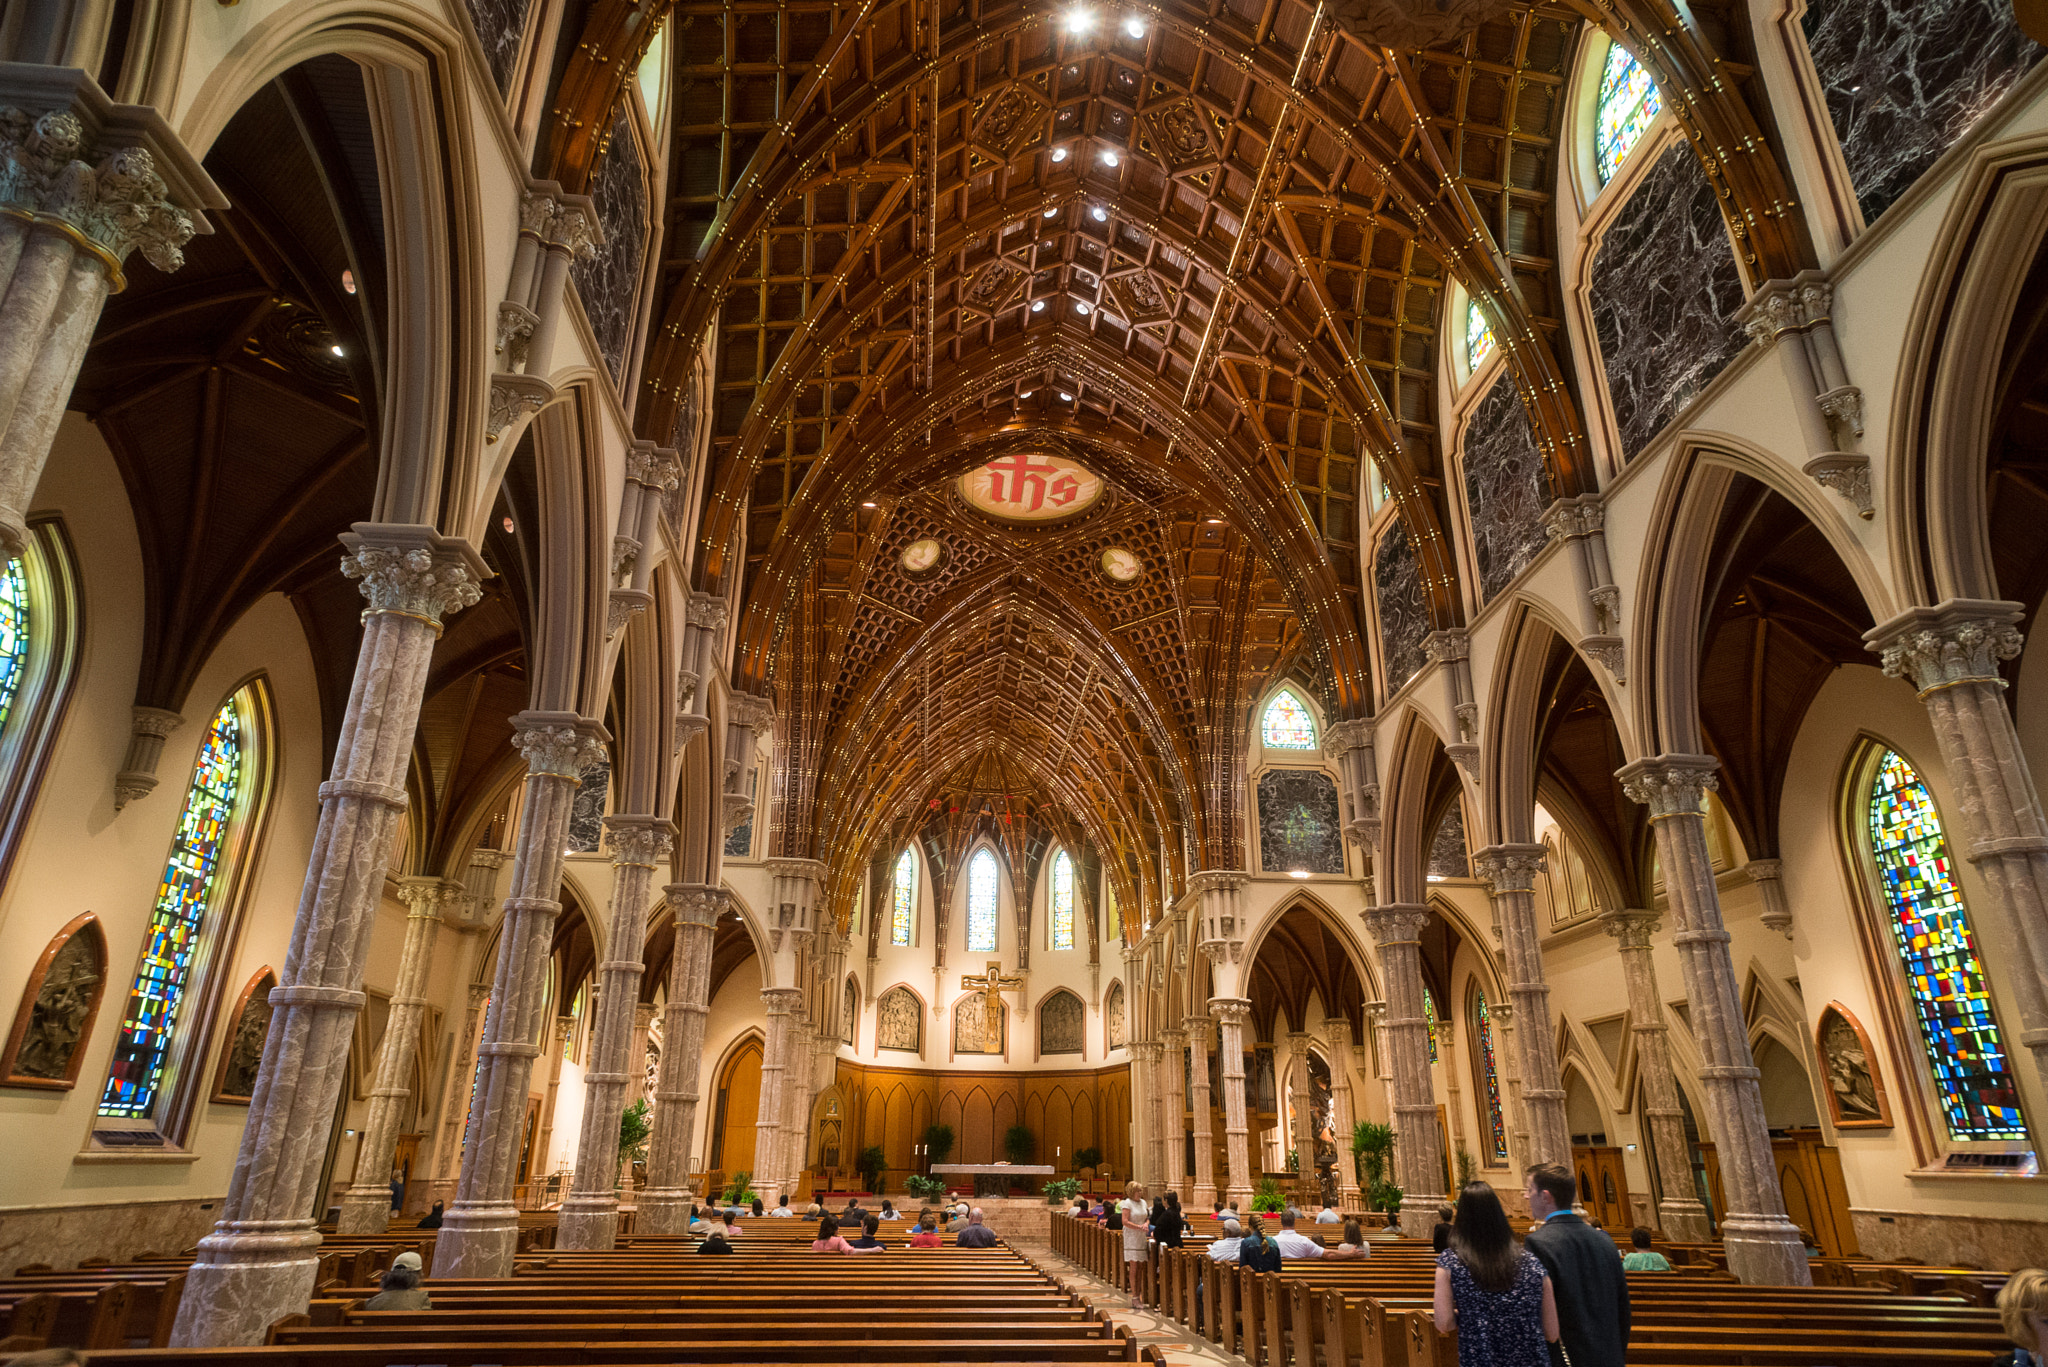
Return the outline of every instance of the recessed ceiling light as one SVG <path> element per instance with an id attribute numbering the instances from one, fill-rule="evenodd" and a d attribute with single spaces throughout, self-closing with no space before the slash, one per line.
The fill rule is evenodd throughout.
<path id="1" fill-rule="evenodd" d="M 1092 216 L 1096 221 L 1101 222 L 1106 221 L 1108 214 L 1106 208 L 1097 205 L 1092 211 Z"/>
<path id="2" fill-rule="evenodd" d="M 1059 211 L 1056 206 L 1043 211 L 1043 217 L 1049 219 L 1055 217 Z"/>
<path id="3" fill-rule="evenodd" d="M 1090 313 L 1091 309 L 1089 303 L 1077 301 L 1075 308 L 1076 312 L 1085 316 Z"/>
<path id="4" fill-rule="evenodd" d="M 1059 396 L 1062 402 L 1072 402 L 1073 395 L 1067 392 L 1061 392 Z"/>
<path id="5" fill-rule="evenodd" d="M 1117 166 L 1120 161 L 1119 155 L 1113 150 L 1105 149 L 1101 155 L 1101 159 L 1104 164 L 1111 167 Z"/>
<path id="6" fill-rule="evenodd" d="M 877 507 L 876 503 L 872 501 L 863 501 L 861 505 L 864 509 L 873 509 Z"/>
<path id="7" fill-rule="evenodd" d="M 1145 22 L 1140 16 L 1130 16 L 1125 23 L 1125 32 L 1132 38 L 1142 38 L 1146 30 Z"/>
<path id="8" fill-rule="evenodd" d="M 1078 6 L 1068 12 L 1064 20 L 1064 26 L 1069 33 L 1085 33 L 1093 25 L 1094 17 L 1090 11 Z"/>
<path id="9" fill-rule="evenodd" d="M 1035 391 L 1024 391 L 1018 396 L 1022 399 L 1028 399 L 1034 396 Z"/>
<path id="10" fill-rule="evenodd" d="M 1051 160 L 1056 163 L 1062 162 L 1068 157 L 1068 150 L 1064 147 L 1060 147 L 1053 150 L 1051 156 Z"/>
<path id="11" fill-rule="evenodd" d="M 333 344 L 330 349 L 333 355 L 337 357 L 341 357 L 345 356 L 344 348 L 339 344 Z"/>
<path id="12" fill-rule="evenodd" d="M 501 524 L 503 531 L 509 534 L 515 532 L 515 524 L 513 518 L 508 515 L 501 518 Z"/>
<path id="13" fill-rule="evenodd" d="M 1215 517 L 1211 517 L 1206 520 L 1209 525 L 1223 525 L 1224 519 Z"/>
<path id="14" fill-rule="evenodd" d="M 347 294 L 353 295 L 357 293 L 357 285 L 351 269 L 344 269 L 341 273 L 340 280 L 342 287 Z"/>
<path id="15" fill-rule="evenodd" d="M 1031 305 L 1031 311 L 1036 312 L 1043 311 L 1046 305 L 1044 300 L 1034 300 Z"/>

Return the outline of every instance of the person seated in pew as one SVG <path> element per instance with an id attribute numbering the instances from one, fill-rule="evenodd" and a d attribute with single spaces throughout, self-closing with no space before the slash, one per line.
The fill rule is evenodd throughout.
<path id="1" fill-rule="evenodd" d="M 364 1303 L 366 1310 L 429 1310 L 433 1307 L 429 1294 L 421 1284 L 423 1267 L 420 1254 L 406 1251 L 395 1258 L 381 1280 L 379 1292 Z"/>
<path id="2" fill-rule="evenodd" d="M 1394 1237 L 1401 1237 L 1405 1234 L 1400 1223 L 1400 1213 L 1398 1209 L 1387 1212 L 1385 1230 L 1388 1235 Z"/>
<path id="3" fill-rule="evenodd" d="M 878 1215 L 871 1213 L 863 1217 L 860 1236 L 848 1242 L 851 1248 L 861 1251 L 884 1249 L 886 1246 L 876 1237 L 879 1229 L 880 1219 Z"/>
<path id="4" fill-rule="evenodd" d="M 882 1251 L 879 1245 L 873 1248 L 857 1248 L 838 1233 L 840 1226 L 834 1218 L 828 1215 L 821 1219 L 818 1229 L 818 1236 L 811 1247 L 813 1251 L 851 1254 L 870 1253 Z"/>
<path id="5" fill-rule="evenodd" d="M 1351 1260 L 1366 1259 L 1371 1256 L 1370 1249 L 1359 1223 L 1355 1218 L 1344 1221 L 1343 1240 L 1336 1248 L 1327 1250 L 1326 1255 L 1330 1259 Z"/>
<path id="6" fill-rule="evenodd" d="M 1210 1243 L 1207 1252 L 1211 1260 L 1220 1263 L 1236 1263 L 1239 1259 L 1239 1251 L 1243 1236 L 1243 1228 L 1235 1218 L 1226 1218 L 1222 1220 L 1220 1237 Z"/>
<path id="7" fill-rule="evenodd" d="M 1256 1213 L 1245 1222 L 1246 1235 L 1240 1242 L 1238 1262 L 1254 1271 L 1278 1273 L 1281 1269 L 1282 1258 L 1278 1245 L 1264 1234 L 1262 1223 Z"/>
<path id="8" fill-rule="evenodd" d="M 751 1203 L 751 1215 L 755 1218 L 763 1218 L 765 1214 L 765 1209 L 764 1202 L 757 1196 Z"/>
<path id="9" fill-rule="evenodd" d="M 734 1252 L 732 1245 L 722 1234 L 713 1233 L 701 1242 L 696 1250 L 699 1254 L 728 1255 Z"/>
<path id="10" fill-rule="evenodd" d="M 984 1212 L 979 1208 L 974 1208 L 969 1212 L 967 1225 L 956 1236 L 955 1244 L 959 1247 L 978 1248 L 990 1248 L 997 1246 L 998 1240 L 992 1229 L 984 1223 Z"/>
<path id="11" fill-rule="evenodd" d="M 1339 1213 L 1332 1205 L 1324 1204 L 1315 1218 L 1315 1223 L 1322 1224 L 1337 1224 L 1342 1222 Z"/>
<path id="12" fill-rule="evenodd" d="M 416 1228 L 423 1229 L 437 1229 L 442 1227 L 444 1208 L 444 1202 L 435 1201 L 430 1210 L 418 1223 Z"/>
<path id="13" fill-rule="evenodd" d="M 2014 1352 L 1999 1359 L 1996 1367 L 2048 1367 L 2048 1272 L 2035 1268 L 2016 1270 L 1995 1298 L 2002 1327 L 2016 1347 Z"/>
<path id="14" fill-rule="evenodd" d="M 1447 1204 L 1437 1206 L 1437 1219 L 1432 1231 L 1433 1251 L 1440 1256 L 1448 1247 L 1454 1218 L 1454 1208 Z"/>
<path id="15" fill-rule="evenodd" d="M 927 1209 L 921 1215 L 909 1242 L 909 1248 L 935 1248 L 942 1246 L 942 1240 L 937 1228 L 936 1216 Z"/>
<path id="16" fill-rule="evenodd" d="M 1438 1257 L 1434 1283 L 1433 1320 L 1440 1333 L 1457 1330 L 1459 1367 L 1547 1367 L 1559 1338 L 1559 1315 L 1551 1277 L 1537 1257 L 1516 1240 L 1498 1196 L 1488 1183 L 1477 1181 L 1467 1184 L 1460 1193 L 1450 1248 Z"/>
<path id="17" fill-rule="evenodd" d="M 945 1232 L 951 1234 L 957 1234 L 963 1232 L 968 1226 L 968 1208 L 964 1202 L 949 1209 Z"/>
<path id="18" fill-rule="evenodd" d="M 1212 1214 L 1211 1218 L 1220 1225 L 1225 1220 L 1225 1206 L 1222 1199 L 1218 1198 L 1213 1202 Z"/>
<path id="19" fill-rule="evenodd" d="M 1633 1250 L 1622 1258 L 1623 1266 L 1625 1272 L 1671 1272 L 1672 1268 L 1665 1256 L 1651 1249 L 1653 1236 L 1651 1230 L 1637 1225 L 1632 1231 L 1631 1238 Z"/>
<path id="20" fill-rule="evenodd" d="M 794 1218 L 794 1214 L 789 1206 L 789 1199 L 787 1195 L 779 1197 L 777 1209 L 769 1213 L 771 1218 Z"/>
<path id="21" fill-rule="evenodd" d="M 884 1199 L 881 1204 L 881 1208 L 878 1217 L 881 1221 L 900 1221 L 902 1217 L 895 1209 L 890 1200 Z"/>
<path id="22" fill-rule="evenodd" d="M 807 1207 L 802 1218 L 809 1220 L 821 1219 L 826 1213 L 825 1208 L 814 1198 Z"/>
<path id="23" fill-rule="evenodd" d="M 1069 1213 L 1076 1218 L 1088 1218 L 1090 1211 L 1088 1197 L 1081 1195 L 1076 1195 L 1073 1200 L 1072 1208 Z"/>
<path id="24" fill-rule="evenodd" d="M 1281 1229 L 1273 1237 L 1273 1242 L 1279 1247 L 1281 1258 L 1291 1260 L 1318 1259 L 1324 1257 L 1326 1252 L 1321 1243 L 1297 1232 L 1298 1212 L 1290 1207 L 1284 1210 L 1280 1218 Z"/>
<path id="25" fill-rule="evenodd" d="M 742 1217 L 742 1210 L 735 1205 L 727 1208 L 724 1214 L 725 1223 L 728 1227 L 728 1237 L 736 1235 L 740 1232 L 739 1222 Z"/>

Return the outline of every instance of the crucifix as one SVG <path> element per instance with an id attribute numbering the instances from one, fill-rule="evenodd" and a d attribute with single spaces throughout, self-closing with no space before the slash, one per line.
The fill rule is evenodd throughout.
<path id="1" fill-rule="evenodd" d="M 984 1032 L 983 1053 L 1002 1053 L 1003 992 L 1022 988 L 1024 981 L 1022 977 L 1002 975 L 1000 961 L 989 961 L 983 975 L 962 975 L 961 988 L 982 993 L 984 1004 Z"/>

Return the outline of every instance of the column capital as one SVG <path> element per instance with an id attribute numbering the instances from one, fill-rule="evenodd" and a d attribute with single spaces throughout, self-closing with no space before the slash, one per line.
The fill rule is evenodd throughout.
<path id="1" fill-rule="evenodd" d="M 1651 944 L 1651 937 L 1661 929 L 1661 915 L 1655 911 L 1642 909 L 1611 909 L 1601 913 L 1597 918 L 1605 932 L 1616 940 L 1622 949 L 1649 949 Z"/>
<path id="2" fill-rule="evenodd" d="M 769 1014 L 787 1014 L 801 1009 L 804 995 L 801 989 L 791 987 L 763 988 L 759 994 Z"/>
<path id="3" fill-rule="evenodd" d="M 1703 814 L 1704 795 L 1718 787 L 1718 759 L 1705 755 L 1666 754 L 1632 762 L 1616 772 L 1625 793 L 1632 801 L 1650 807 L 1652 821 L 1664 817 Z"/>
<path id="4" fill-rule="evenodd" d="M 1985 682 L 2003 686 L 1997 663 L 2017 657 L 2023 642 L 2016 625 L 2024 616 L 2023 604 L 1997 600 L 1950 599 L 1935 607 L 1914 607 L 1876 626 L 1864 635 L 1867 649 L 1880 654 L 1885 675 L 1910 680 L 1921 694 L 1962 683 Z"/>
<path id="5" fill-rule="evenodd" d="M 765 861 L 766 870 L 772 878 L 785 878 L 806 879 L 815 884 L 822 882 L 827 871 L 827 865 L 821 860 L 802 858 L 773 858 Z"/>
<path id="6" fill-rule="evenodd" d="M 1585 536 L 1604 528 L 1604 502 L 1599 494 L 1586 494 L 1571 498 L 1559 499 L 1546 508 L 1541 517 L 1542 524 L 1552 539 L 1563 540 Z"/>
<path id="7" fill-rule="evenodd" d="M 545 774 L 580 779 L 583 770 L 606 759 L 608 734 L 601 724 L 570 712 L 524 711 L 510 719 L 515 732 L 513 746 L 527 759 L 529 774 Z"/>
<path id="8" fill-rule="evenodd" d="M 1190 1015 L 1185 1017 L 1182 1024 L 1183 1034 L 1192 1040 L 1198 1036 L 1206 1043 L 1208 1030 L 1211 1024 L 1210 1017 L 1203 1015 Z"/>
<path id="9" fill-rule="evenodd" d="M 573 257 L 589 258 L 595 255 L 597 247 L 604 243 L 604 234 L 591 196 L 558 194 L 544 234 L 549 249 L 564 251 Z"/>
<path id="10" fill-rule="evenodd" d="M 665 491 L 677 487 L 680 481 L 680 464 L 676 451 L 657 446 L 643 439 L 634 441 L 628 452 L 626 463 L 626 479 L 658 491 Z"/>
<path id="11" fill-rule="evenodd" d="M 1505 1030 L 1512 1030 L 1516 1008 L 1510 1001 L 1488 1002 L 1488 1014 L 1490 1021 L 1498 1025 Z"/>
<path id="12" fill-rule="evenodd" d="M 1170 1027 L 1160 1030 L 1160 1041 L 1169 1050 L 1177 1049 L 1185 1047 L 1186 1041 L 1186 1031 L 1179 1027 Z"/>
<path id="13" fill-rule="evenodd" d="M 705 592 L 692 592 L 689 598 L 686 610 L 686 621 L 687 625 L 713 630 L 722 629 L 726 624 L 728 616 L 728 607 L 724 596 Z"/>
<path id="14" fill-rule="evenodd" d="M 467 985 L 467 1006 L 473 1010 L 481 1009 L 489 1000 L 492 988 L 489 982 L 472 982 Z"/>
<path id="15" fill-rule="evenodd" d="M 439 903 L 463 894 L 463 885 L 435 876 L 406 875 L 397 879 L 396 897 L 408 907 L 410 918 L 439 919 Z"/>
<path id="16" fill-rule="evenodd" d="M 1391 903 L 1362 909 L 1360 915 L 1370 933 L 1382 948 L 1392 945 L 1418 942 L 1421 931 L 1428 921 L 1431 913 L 1427 905 Z"/>
<path id="17" fill-rule="evenodd" d="M 1783 864 L 1782 860 L 1774 858 L 1763 859 L 1751 858 L 1744 867 L 1752 882 L 1778 881 L 1782 879 Z"/>
<path id="18" fill-rule="evenodd" d="M 1425 636 L 1421 644 L 1425 655 L 1431 662 L 1440 664 L 1469 659 L 1469 635 L 1463 628 L 1448 628 L 1431 632 Z"/>
<path id="19" fill-rule="evenodd" d="M 1210 1014 L 1220 1023 L 1242 1025 L 1248 1021 L 1252 1004 L 1249 999 L 1237 998 L 1211 998 L 1208 1003 Z"/>
<path id="20" fill-rule="evenodd" d="M 659 1013 L 659 1009 L 654 1002 L 639 1001 L 635 1003 L 634 1022 L 635 1030 L 643 1034 L 648 1031 Z"/>
<path id="21" fill-rule="evenodd" d="M 1189 890 L 1199 896 L 1240 889 L 1248 882 L 1251 876 L 1246 870 L 1203 869 L 1190 874 L 1188 880 Z"/>
<path id="22" fill-rule="evenodd" d="M 729 724 L 742 727 L 758 735 L 764 730 L 772 729 L 776 716 L 775 704 L 771 698 L 734 690 L 727 695 L 727 715 Z"/>
<path id="23" fill-rule="evenodd" d="M 666 900 L 673 912 L 678 928 L 688 926 L 713 928 L 730 901 L 730 895 L 722 886 L 698 884 L 676 883 L 665 887 Z"/>
<path id="24" fill-rule="evenodd" d="M 1383 1025 L 1388 1007 L 1387 1003 L 1383 1000 L 1375 1000 L 1362 1003 L 1362 1009 L 1370 1025 L 1376 1027 Z"/>
<path id="25" fill-rule="evenodd" d="M 1368 717 L 1360 717 L 1335 722 L 1328 727 L 1325 734 L 1325 752 L 1334 757 L 1349 753 L 1354 750 L 1372 748 L 1373 742 L 1374 720 Z"/>
<path id="26" fill-rule="evenodd" d="M 1542 871 L 1548 848 L 1540 843 L 1504 843 L 1483 847 L 1472 854 L 1472 864 L 1476 874 L 1491 883 L 1495 893 L 1533 891 L 1536 876 Z"/>
<path id="27" fill-rule="evenodd" d="M 444 617 L 480 600 L 482 583 L 491 573 L 474 548 L 462 538 L 446 537 L 426 525 L 359 522 L 339 538 L 346 552 L 340 564 L 343 576 L 358 581 L 359 590 L 368 603 L 364 616 L 388 613 L 426 621 L 439 633 Z"/>
<path id="28" fill-rule="evenodd" d="M 614 866 L 634 865 L 653 868 L 669 856 L 673 847 L 674 827 L 667 819 L 646 815 L 619 815 L 604 818 L 602 823 L 608 839 Z"/>

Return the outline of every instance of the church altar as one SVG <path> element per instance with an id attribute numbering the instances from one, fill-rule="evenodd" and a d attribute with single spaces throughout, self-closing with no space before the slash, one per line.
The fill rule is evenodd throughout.
<path id="1" fill-rule="evenodd" d="M 961 1164 L 933 1164 L 930 1171 L 935 1175 L 973 1175 L 976 1197 L 999 1197 L 1008 1195 L 1010 1177 L 1050 1177 L 1057 1171 L 1050 1165 L 1025 1165 L 1004 1163 L 979 1165 Z"/>

